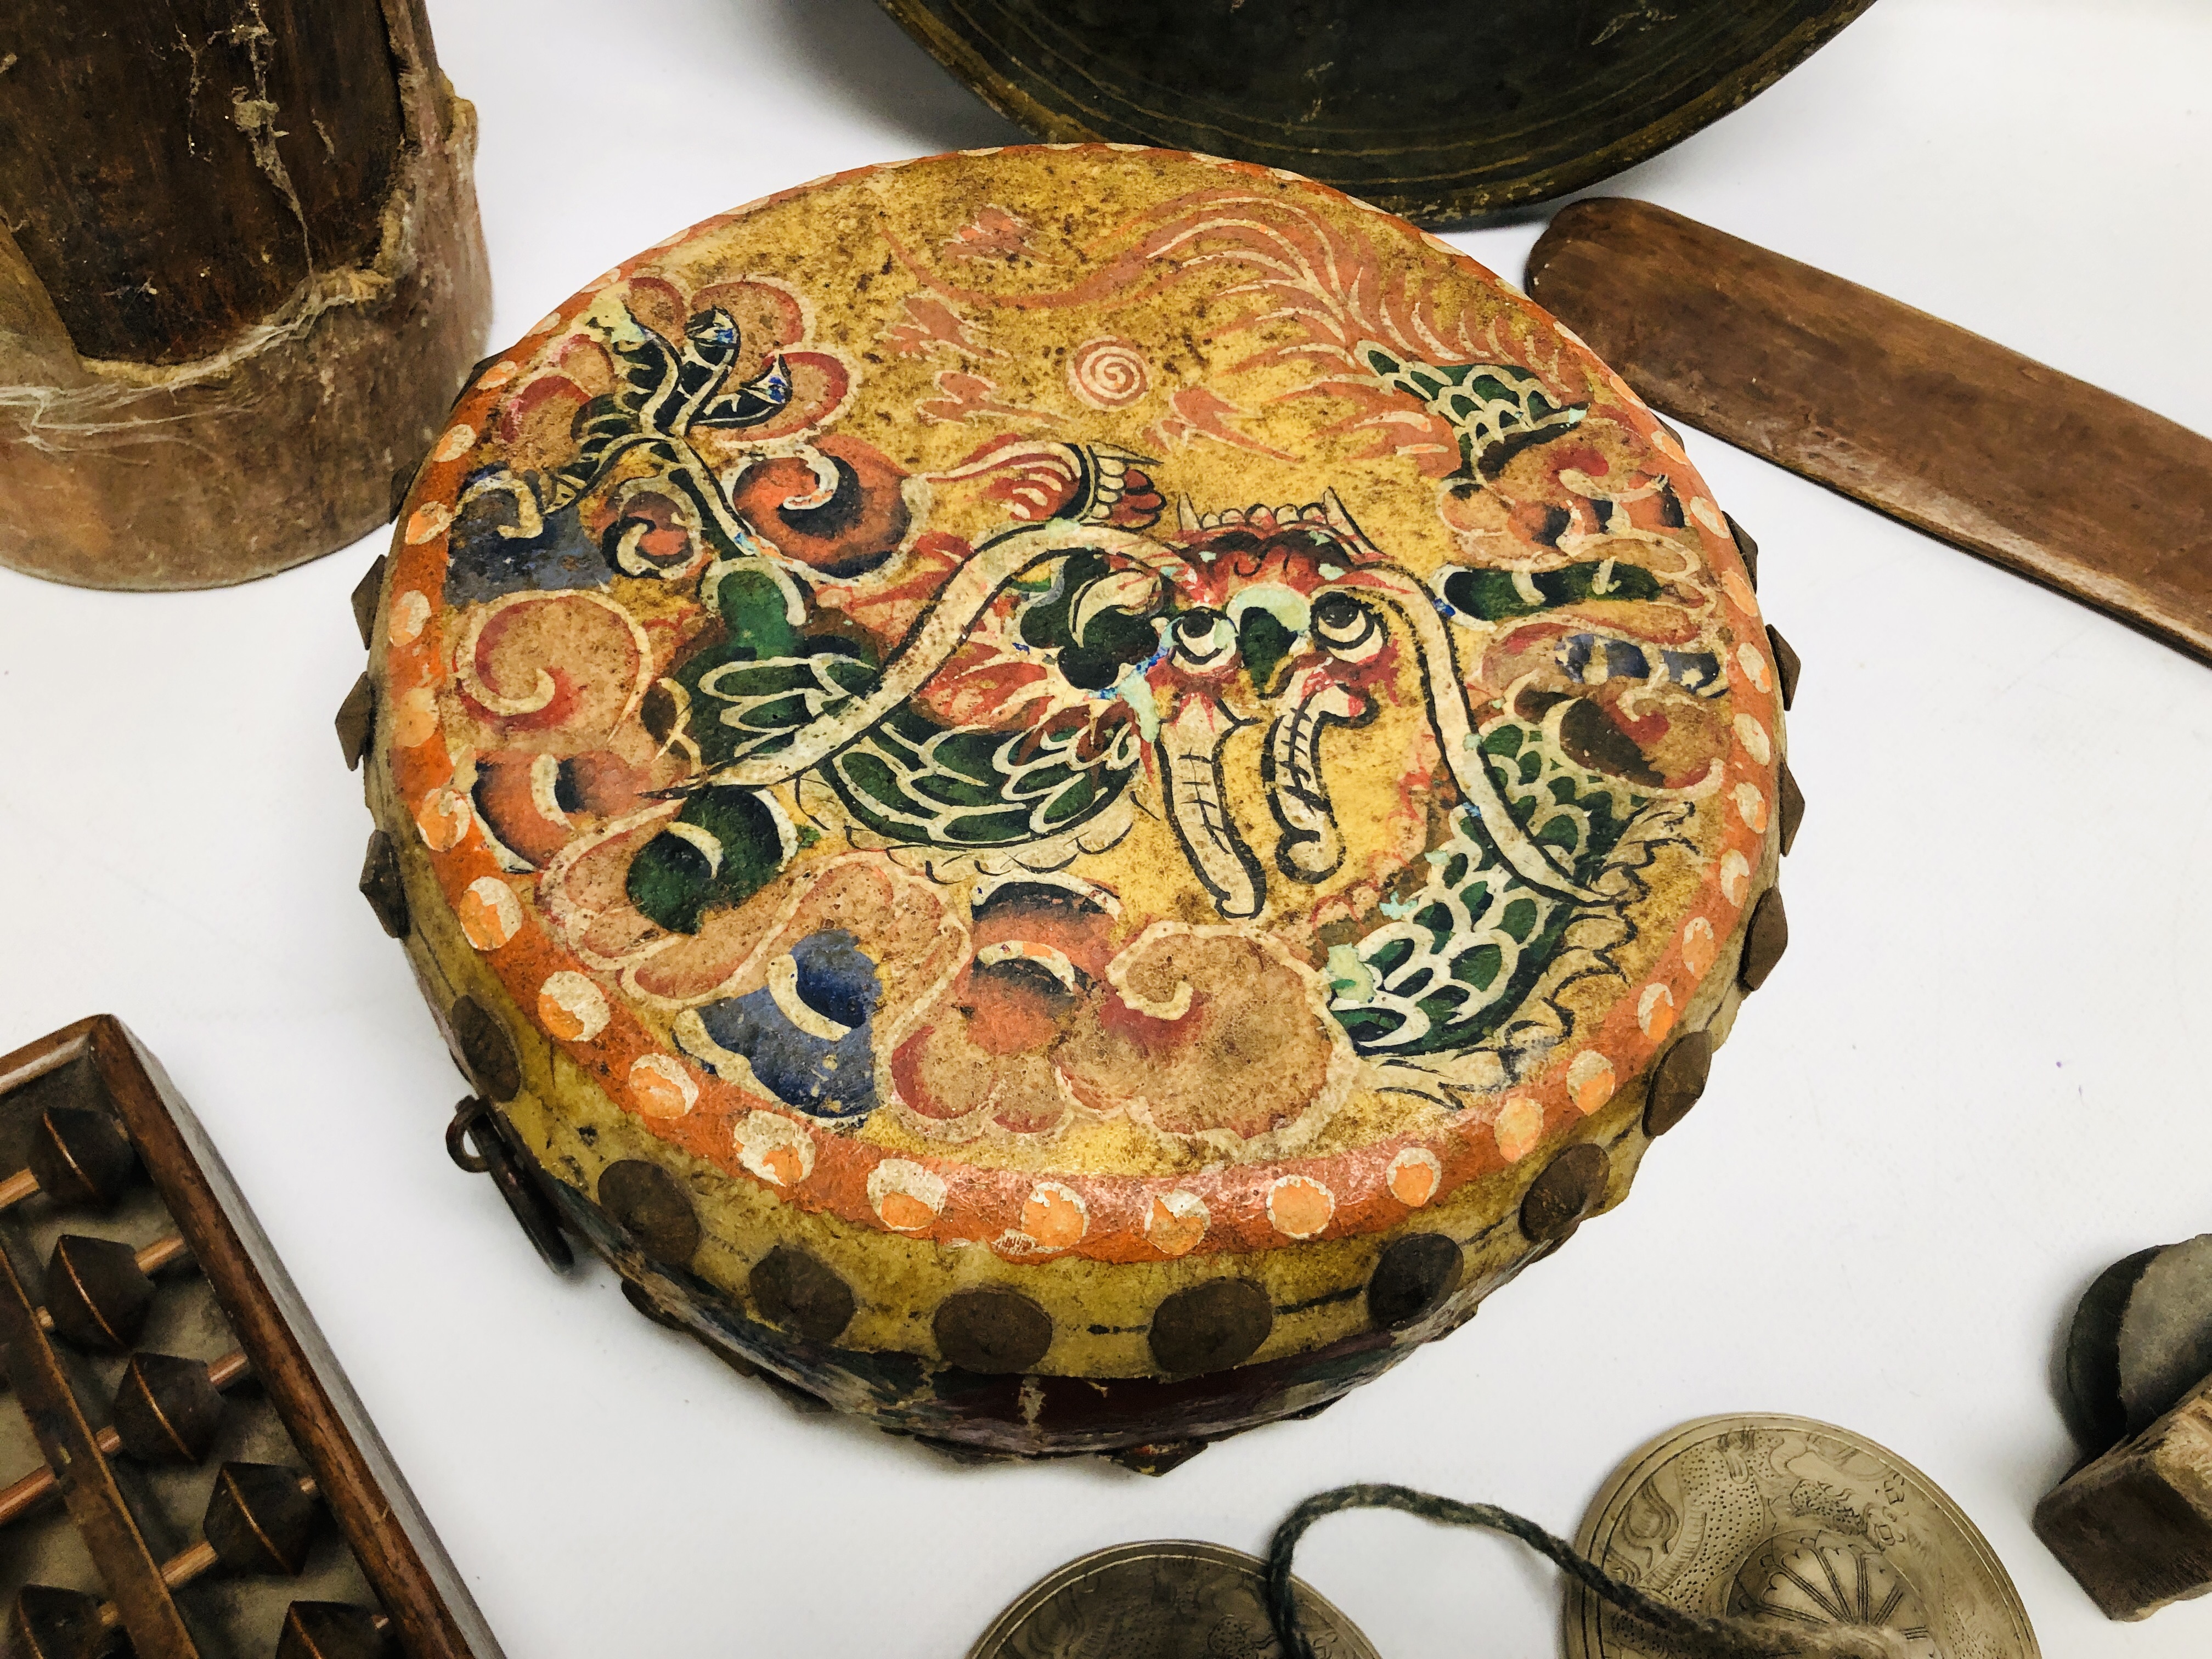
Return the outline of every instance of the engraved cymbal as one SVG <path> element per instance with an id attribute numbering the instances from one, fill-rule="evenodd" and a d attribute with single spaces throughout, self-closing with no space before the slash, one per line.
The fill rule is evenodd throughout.
<path id="1" fill-rule="evenodd" d="M 1186 1540 L 1153 1540 L 1115 1547 L 1072 1560 L 1036 1583 L 1003 1612 L 969 1651 L 969 1659 L 1206 1659 L 1229 1654 L 1242 1659 L 1281 1659 L 1262 1601 L 1264 1564 L 1259 1558 L 1218 1544 Z M 1344 1615 L 1300 1581 L 1294 1581 L 1306 1632 L 1319 1659 L 1377 1659 L 1375 1650 Z"/>
<path id="2" fill-rule="evenodd" d="M 1982 1534 L 1952 1500 L 1922 1474 L 1887 1449 L 1836 1426 L 1783 1415 L 1741 1414 L 1701 1419 L 1667 1432 L 1632 1455 L 1611 1476 L 1587 1513 L 1576 1545 L 1609 1572 L 1673 1605 L 1709 1614 L 1768 1619 L 1795 1625 L 1881 1625 L 1899 1630 L 1912 1659 L 2039 1659 L 2039 1649 L 2012 1581 Z M 1670 1649 L 1572 1585 L 1564 1621 L 1567 1659 L 1666 1659 Z"/>

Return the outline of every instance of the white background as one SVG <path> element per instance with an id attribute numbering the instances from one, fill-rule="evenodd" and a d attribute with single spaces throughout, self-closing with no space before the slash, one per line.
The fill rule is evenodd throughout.
<path id="1" fill-rule="evenodd" d="M 2212 982 L 2212 669 L 1693 432 L 1689 447 L 1719 498 L 1761 541 L 1764 604 L 1805 659 L 1790 753 L 1811 807 L 1785 877 L 1795 945 L 1719 1059 L 1705 1103 L 1651 1154 L 1631 1201 L 1488 1304 L 1472 1326 L 1310 1422 L 1249 1433 L 1155 1480 L 1097 1463 L 962 1469 L 857 1426 L 805 1418 L 630 1311 L 601 1268 L 560 1279 L 539 1267 L 488 1184 L 448 1165 L 439 1135 L 460 1086 L 393 945 L 353 890 L 368 823 L 329 723 L 362 661 L 345 598 L 383 538 L 243 590 L 159 598 L 82 593 L 0 572 L 0 1048 L 103 1008 L 123 1015 L 161 1057 L 217 1140 L 513 1659 L 647 1655 L 956 1656 L 1025 1584 L 1079 1552 L 1152 1535 L 1207 1538 L 1254 1549 L 1299 1496 L 1352 1479 L 1390 1480 L 1518 1508 L 1567 1533 L 1615 1461 L 1679 1420 L 1729 1409 L 1789 1411 L 1848 1425 L 1917 1462 L 1975 1516 L 2015 1577 L 2048 1655 L 2157 1659 L 2212 1648 L 2212 1603 L 2108 1625 L 2029 1532 L 2028 1511 L 2071 1459 L 2050 1386 L 2054 1342 L 2081 1289 L 2118 1255 L 2212 1227 L 2212 1097 L 2202 1056 Z M 1902 298 L 2212 432 L 2212 12 L 2191 0 L 1886 0 L 1772 91 L 1607 190 L 1644 197 Z M 616 260 L 709 213 L 838 168 L 1015 138 L 863 0 L 433 0 L 440 56 L 482 117 L 479 183 L 503 342 Z M 1328 1522 L 1301 1567 L 1395 1659 L 1553 1651 L 1555 1583 L 1513 1546 L 1376 1515 Z M 1454 239 L 1516 280 L 1541 218 Z"/>

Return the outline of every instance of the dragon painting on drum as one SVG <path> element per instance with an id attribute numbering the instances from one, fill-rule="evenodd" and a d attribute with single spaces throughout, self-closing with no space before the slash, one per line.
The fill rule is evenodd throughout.
<path id="1" fill-rule="evenodd" d="M 850 209 L 769 252 L 702 228 L 611 274 L 482 378 L 418 489 L 386 601 L 394 786 L 469 943 L 547 1035 L 656 1136 L 844 1223 L 931 1241 L 984 1243 L 1004 1262 L 1164 1260 L 1370 1231 L 1546 1142 L 1651 1065 L 1764 880 L 1780 738 L 1771 659 L 1726 526 L 1677 444 L 1607 370 L 1492 286 L 1450 276 L 1416 233 L 1223 166 L 1202 188 L 1046 216 L 1045 198 L 963 198 L 927 230 L 882 202 L 897 168 L 836 183 Z"/>

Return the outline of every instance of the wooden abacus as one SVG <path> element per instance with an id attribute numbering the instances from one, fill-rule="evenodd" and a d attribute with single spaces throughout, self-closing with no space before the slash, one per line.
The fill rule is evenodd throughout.
<path id="1" fill-rule="evenodd" d="M 20 1171 L 0 1181 L 0 1333 L 21 1419 L 0 1408 L 0 1480 L 12 1463 L 26 1471 L 0 1490 L 0 1596 L 12 1659 L 499 1659 L 499 1649 L 198 1124 L 126 1027 L 104 1015 L 79 1023 L 0 1060 L 0 1169 Z"/>

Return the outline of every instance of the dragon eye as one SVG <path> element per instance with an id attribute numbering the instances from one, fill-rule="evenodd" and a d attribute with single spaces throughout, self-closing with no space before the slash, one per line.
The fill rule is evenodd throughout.
<path id="1" fill-rule="evenodd" d="M 716 310 L 694 315 L 686 325 L 686 334 L 690 339 L 699 343 L 725 346 L 735 343 L 738 332 L 734 323 L 726 314 Z"/>
<path id="2" fill-rule="evenodd" d="M 1193 611 L 1178 617 L 1173 626 L 1173 645 L 1177 657 L 1193 666 L 1211 667 L 1227 658 L 1235 633 L 1224 625 L 1226 619 L 1215 611 Z"/>
<path id="3" fill-rule="evenodd" d="M 1357 663 L 1370 659 L 1380 649 L 1386 638 L 1384 628 L 1375 613 L 1344 592 L 1330 592 L 1315 601 L 1311 613 L 1311 628 L 1316 637 L 1335 658 Z"/>

